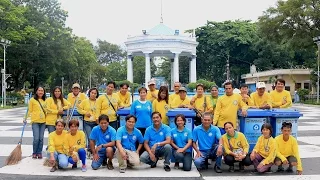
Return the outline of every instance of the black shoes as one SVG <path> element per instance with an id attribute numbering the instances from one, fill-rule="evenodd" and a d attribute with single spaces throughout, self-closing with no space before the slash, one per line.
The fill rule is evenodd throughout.
<path id="1" fill-rule="evenodd" d="M 170 169 L 169 165 L 165 165 L 164 168 L 165 171 L 167 172 L 171 171 L 171 167 Z"/>
<path id="2" fill-rule="evenodd" d="M 218 173 L 222 173 L 222 172 L 221 168 L 216 165 L 214 167 L 215 172 Z"/>
<path id="3" fill-rule="evenodd" d="M 229 166 L 229 172 L 234 172 L 234 166 Z"/>

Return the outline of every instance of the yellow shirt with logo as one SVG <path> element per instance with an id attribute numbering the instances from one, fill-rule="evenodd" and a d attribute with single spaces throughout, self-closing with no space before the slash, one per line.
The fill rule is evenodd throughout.
<path id="1" fill-rule="evenodd" d="M 121 105 L 120 99 L 116 93 L 111 94 L 113 95 L 108 95 L 104 94 L 99 96 L 96 103 L 96 120 L 102 114 L 104 114 L 108 116 L 111 123 L 117 120 L 117 115 L 116 113 L 118 109 Z M 106 96 L 108 96 L 109 100 L 108 100 Z M 115 109 L 113 109 L 114 106 Z M 110 99 L 110 103 L 109 101 Z M 113 107 L 112 106 L 113 104 Z"/>
<path id="2" fill-rule="evenodd" d="M 29 102 L 28 111 L 28 117 L 31 117 L 31 123 L 45 123 L 46 121 L 46 116 L 44 111 L 41 107 L 39 103 L 41 103 L 41 104 L 44 109 L 45 103 L 46 102 L 42 99 L 38 99 L 38 102 L 36 99 L 32 98 L 31 98 Z"/>
<path id="3" fill-rule="evenodd" d="M 167 104 L 165 100 L 160 100 L 160 103 L 158 100 L 154 100 L 152 104 L 153 112 L 157 112 L 156 111 L 160 113 L 162 118 L 162 123 L 166 124 L 167 125 L 169 124 L 167 115 L 166 115 L 169 109 L 169 104 Z"/>
<path id="4" fill-rule="evenodd" d="M 277 157 L 281 159 L 282 162 L 288 159 L 285 159 L 290 156 L 294 156 L 297 160 L 297 170 L 302 171 L 302 164 L 299 152 L 298 144 L 296 139 L 292 136 L 289 137 L 288 141 L 284 141 L 283 139 L 283 135 L 281 134 L 275 138 L 277 145 Z"/>
<path id="5" fill-rule="evenodd" d="M 58 111 L 61 110 L 66 110 L 70 108 L 71 104 L 65 99 L 63 99 L 63 107 L 60 99 L 57 99 L 57 104 L 55 104 L 54 100 L 51 96 L 50 98 L 46 99 L 44 108 L 47 114 L 46 115 L 46 125 L 55 125 L 56 121 L 61 118 L 61 115 L 58 115 Z"/>
<path id="6" fill-rule="evenodd" d="M 170 108 L 177 108 L 182 105 L 185 105 L 190 106 L 190 99 L 187 97 L 186 96 L 184 100 L 182 100 L 179 95 L 178 97 L 173 100 L 170 105 Z"/>
<path id="7" fill-rule="evenodd" d="M 272 90 L 270 94 L 272 102 L 272 106 L 274 107 L 275 106 L 279 106 L 281 108 L 290 108 L 292 105 L 292 100 L 291 95 L 289 91 L 284 90 L 281 92 L 279 92 L 275 90 Z M 282 103 L 285 99 L 286 101 L 286 103 L 282 105 Z"/>
<path id="8" fill-rule="evenodd" d="M 247 110 L 249 108 L 248 107 L 242 100 L 242 96 L 238 94 L 233 94 L 230 96 L 224 95 L 218 98 L 218 99 L 216 107 L 214 114 L 214 119 L 213 124 L 216 125 L 221 128 L 224 128 L 224 123 L 228 122 L 232 122 L 234 126 L 235 129 L 237 129 L 237 112 L 240 108 L 243 109 Z"/>
<path id="9" fill-rule="evenodd" d="M 67 139 L 69 147 L 70 148 L 68 149 L 73 148 L 73 151 L 78 152 L 78 150 L 82 148 L 84 149 L 86 146 L 86 137 L 84 132 L 80 130 L 78 130 L 75 135 L 71 135 L 70 131 L 67 135 Z"/>
<path id="10" fill-rule="evenodd" d="M 48 150 L 50 153 L 54 153 L 56 150 L 56 152 L 68 155 L 69 153 L 69 147 L 67 139 L 67 134 L 69 133 L 65 130 L 63 130 L 61 135 L 57 135 L 55 130 L 53 132 L 49 134 L 48 141 Z"/>
<path id="11" fill-rule="evenodd" d="M 264 158 L 265 158 L 262 162 L 263 165 L 267 165 L 268 164 L 273 163 L 276 156 L 276 147 L 277 145 L 275 139 L 272 137 L 271 137 L 267 139 L 262 135 L 258 138 L 258 140 L 253 150 L 255 152 L 259 154 Z"/>
<path id="12" fill-rule="evenodd" d="M 271 97 L 269 93 L 265 92 L 262 96 L 259 96 L 257 92 L 255 92 L 250 95 L 252 100 L 253 100 L 253 106 L 260 107 L 267 104 L 271 107 L 272 107 Z"/>
<path id="13" fill-rule="evenodd" d="M 147 93 L 146 99 L 150 101 L 151 101 L 152 104 L 153 100 L 157 99 L 153 97 L 152 94 L 155 94 L 156 97 L 158 97 L 158 92 L 160 91 L 156 90 L 152 91 L 148 90 Z"/>
<path id="14" fill-rule="evenodd" d="M 124 95 L 119 92 L 121 91 L 117 92 L 117 94 L 119 98 L 122 105 L 120 106 L 125 107 L 130 107 L 131 105 L 131 96 L 130 92 L 126 92 L 126 94 Z"/>
<path id="15" fill-rule="evenodd" d="M 173 99 L 180 98 L 179 92 L 178 94 L 174 93 L 170 95 L 169 96 L 169 103 L 170 107 L 173 102 L 175 100 Z"/>
<path id="16" fill-rule="evenodd" d="M 86 100 L 82 101 L 78 108 L 79 109 L 77 109 L 80 114 L 84 115 L 84 120 L 89 122 L 93 122 L 96 121 L 97 116 L 96 115 L 96 102 L 97 100 L 84 99 Z M 89 113 L 90 113 L 91 116 L 89 117 L 84 114 Z"/>
<path id="17" fill-rule="evenodd" d="M 210 98 L 204 95 L 200 98 L 196 96 L 198 95 L 196 95 L 194 96 L 195 100 L 195 103 L 194 101 L 193 107 L 194 107 L 201 112 L 201 113 L 211 111 L 211 113 L 213 109 L 212 104 L 210 101 Z M 204 103 L 205 102 L 207 103 Z"/>
<path id="18" fill-rule="evenodd" d="M 73 93 L 69 93 L 67 99 L 70 103 L 72 108 L 73 107 L 79 108 L 78 107 L 81 103 L 83 100 L 87 99 L 87 96 L 83 93 L 80 92 L 78 95 L 79 96 L 75 96 Z M 77 100 L 77 104 L 74 106 L 74 104 L 76 100 L 76 98 L 78 98 Z"/>
<path id="19" fill-rule="evenodd" d="M 247 155 L 249 151 L 249 145 L 247 140 L 244 134 L 240 132 L 236 131 L 234 137 L 229 136 L 227 133 L 223 135 L 222 134 L 223 145 L 225 152 L 226 155 L 230 154 L 232 152 L 241 148 Z"/>

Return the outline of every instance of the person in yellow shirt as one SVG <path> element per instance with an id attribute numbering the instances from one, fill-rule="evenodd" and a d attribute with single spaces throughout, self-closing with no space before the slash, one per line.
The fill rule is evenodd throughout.
<path id="1" fill-rule="evenodd" d="M 114 81 L 110 81 L 107 83 L 106 94 L 99 96 L 96 103 L 96 118 L 97 120 L 99 116 L 103 114 L 107 115 L 109 118 L 109 125 L 113 127 L 113 128 L 117 130 L 119 126 L 119 124 L 118 126 L 119 120 L 117 114 L 117 110 L 124 107 L 121 107 L 121 103 L 119 98 L 117 94 L 113 92 L 116 86 L 115 82 Z"/>
<path id="2" fill-rule="evenodd" d="M 157 91 L 155 87 L 156 81 L 153 79 L 149 81 L 148 84 L 149 89 L 147 93 L 147 97 L 146 97 L 148 101 L 152 102 L 151 103 L 156 99 L 158 98 L 158 89 Z"/>
<path id="3" fill-rule="evenodd" d="M 241 91 L 240 95 L 242 96 L 242 101 L 245 103 L 250 107 L 250 106 L 254 106 L 254 104 L 252 100 L 248 94 L 249 92 L 248 85 L 246 84 L 242 84 L 240 87 L 240 93 Z"/>
<path id="4" fill-rule="evenodd" d="M 72 164 L 72 168 L 75 169 L 77 168 L 77 163 L 79 159 L 81 160 L 82 164 L 82 169 L 81 167 L 82 172 L 83 172 L 87 171 L 86 164 L 86 153 L 85 149 L 86 145 L 86 137 L 83 131 L 79 130 L 78 131 L 79 125 L 79 121 L 77 120 L 73 120 L 69 121 L 69 126 L 70 130 L 68 134 L 67 135 L 67 139 L 69 147 L 69 154 L 70 156 L 68 160 L 69 163 Z"/>
<path id="5" fill-rule="evenodd" d="M 270 94 L 266 92 L 265 91 L 266 86 L 264 82 L 258 82 L 256 85 L 256 92 L 254 92 L 250 95 L 253 102 L 253 107 L 251 108 L 266 109 L 271 109 L 272 107 L 272 103 Z"/>
<path id="6" fill-rule="evenodd" d="M 217 103 L 218 97 L 218 86 L 215 85 L 211 87 L 211 95 L 209 96 L 213 109 L 213 111 L 212 111 L 214 115 L 215 108 Z"/>
<path id="7" fill-rule="evenodd" d="M 283 122 L 281 128 L 282 134 L 277 136 L 275 139 L 277 144 L 277 156 L 275 159 L 275 163 L 278 167 L 278 172 L 282 172 L 285 170 L 284 169 L 281 164 L 285 165 L 289 165 L 288 169 L 285 171 L 289 172 L 293 172 L 292 166 L 297 166 L 297 175 L 301 175 L 303 170 L 299 152 L 298 144 L 296 139 L 292 136 L 291 135 L 292 123 Z"/>
<path id="8" fill-rule="evenodd" d="M 131 95 L 129 91 L 128 93 L 129 84 L 125 83 L 121 83 L 123 84 L 120 84 L 120 90 L 121 91 L 117 92 L 118 97 L 119 95 L 120 101 L 123 107 L 130 107 L 131 105 Z"/>
<path id="9" fill-rule="evenodd" d="M 81 90 L 81 88 L 79 84 L 78 83 L 74 83 L 72 86 L 72 92 L 68 94 L 67 100 L 71 103 L 71 107 L 74 108 L 76 109 L 74 110 L 77 110 L 79 105 L 80 105 L 83 100 L 87 99 L 86 95 L 85 94 L 80 92 Z"/>
<path id="10" fill-rule="evenodd" d="M 220 130 L 222 135 L 225 134 L 224 125 L 224 123 L 229 122 L 229 121 L 233 123 L 235 129 L 237 129 L 237 113 L 240 108 L 243 111 L 241 112 L 244 117 L 247 116 L 247 111 L 248 107 L 242 100 L 242 99 L 241 95 L 233 93 L 233 86 L 231 82 L 226 82 L 224 85 L 225 91 L 225 95 L 219 97 L 217 103 L 214 115 L 214 119 L 213 124 L 217 126 Z"/>
<path id="11" fill-rule="evenodd" d="M 46 126 L 46 114 L 44 109 L 45 99 L 46 98 L 45 93 L 45 89 L 40 86 L 36 88 L 34 97 L 30 99 L 28 107 L 28 116 L 31 117 L 31 121 L 33 136 L 33 151 L 32 158 L 35 159 L 42 159 L 42 153 L 43 145 L 44 133 Z"/>
<path id="12" fill-rule="evenodd" d="M 193 108 L 197 110 L 195 111 L 198 111 L 197 115 L 195 119 L 195 125 L 200 125 L 201 123 L 201 118 L 202 114 L 206 112 L 208 113 L 212 113 L 213 109 L 210 100 L 211 99 L 204 94 L 205 89 L 203 84 L 197 84 L 196 89 L 196 95 L 191 99 L 190 104 L 192 107 Z"/>
<path id="13" fill-rule="evenodd" d="M 57 87 L 54 88 L 52 93 L 52 97 L 46 99 L 44 108 L 47 114 L 46 115 L 46 128 L 48 128 L 49 133 L 55 131 L 55 124 L 58 119 L 61 119 L 62 114 L 63 116 L 63 111 L 69 109 L 71 105 L 67 100 L 63 98 L 61 88 L 57 86 Z"/>
<path id="14" fill-rule="evenodd" d="M 249 145 L 247 140 L 244 134 L 240 132 L 234 130 L 233 123 L 231 122 L 225 122 L 224 127 L 226 132 L 227 133 L 222 136 L 222 140 L 225 154 L 224 155 L 224 159 L 226 164 L 229 165 L 229 170 L 230 172 L 234 172 L 234 164 L 235 162 L 239 162 L 239 169 L 240 171 L 244 171 L 244 166 L 250 166 L 252 163 L 250 159 L 249 152 Z"/>
<path id="15" fill-rule="evenodd" d="M 290 108 L 292 105 L 292 100 L 291 95 L 289 91 L 285 90 L 285 80 L 281 79 L 277 79 L 275 83 L 276 87 L 275 86 L 275 90 L 271 91 L 270 95 L 271 97 L 272 103 L 272 107 L 275 108 Z"/>
<path id="16" fill-rule="evenodd" d="M 273 164 L 274 160 L 276 156 L 276 147 L 277 145 L 275 140 L 272 136 L 272 128 L 271 124 L 267 123 L 266 123 L 262 125 L 261 129 L 262 135 L 259 137 L 257 142 L 252 152 L 251 153 L 250 158 L 254 165 L 255 171 L 262 173 L 267 172 L 271 172 L 271 167 Z"/>
<path id="17" fill-rule="evenodd" d="M 174 99 L 179 98 L 179 91 L 180 93 L 179 89 L 181 88 L 181 83 L 179 82 L 175 82 L 174 85 L 174 93 L 169 96 L 169 103 L 171 106 L 171 102 L 172 103 Z"/>
<path id="18" fill-rule="evenodd" d="M 88 93 L 90 98 L 83 100 L 79 106 L 78 112 L 83 115 L 84 115 L 84 120 L 83 125 L 85 134 L 86 134 L 87 139 L 88 143 L 90 141 L 89 137 L 93 128 L 94 127 L 98 125 L 97 121 L 96 120 L 96 103 L 98 96 L 99 98 L 99 93 L 97 88 L 91 88 Z M 88 144 L 88 152 L 91 152 L 90 147 Z"/>
<path id="19" fill-rule="evenodd" d="M 55 128 L 56 130 L 49 134 L 48 141 L 48 152 L 47 157 L 49 161 L 52 166 L 50 172 L 53 172 L 57 170 L 57 164 L 59 168 L 66 168 L 68 167 L 68 163 L 69 147 L 67 139 L 67 135 L 68 131 L 64 130 L 66 123 L 60 120 L 55 122 Z"/>
<path id="20" fill-rule="evenodd" d="M 185 87 L 180 87 L 179 92 L 179 97 L 176 98 L 171 102 L 170 107 L 173 108 L 191 108 L 190 101 L 190 100 L 187 96 L 187 91 Z"/>
<path id="21" fill-rule="evenodd" d="M 168 88 L 165 86 L 161 86 L 158 93 L 158 98 L 155 100 L 154 100 L 152 104 L 153 112 L 159 112 L 161 115 L 162 119 L 162 123 L 167 125 L 169 124 L 167 115 L 166 115 L 169 109 L 169 97 Z"/>

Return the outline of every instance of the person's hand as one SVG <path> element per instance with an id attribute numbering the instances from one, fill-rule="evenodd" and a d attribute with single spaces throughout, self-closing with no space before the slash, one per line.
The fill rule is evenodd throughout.
<path id="1" fill-rule="evenodd" d="M 184 152 L 183 148 L 179 148 L 177 151 L 177 153 L 184 153 Z"/>
<path id="2" fill-rule="evenodd" d="M 24 117 L 23 122 L 24 125 L 25 123 L 26 125 L 27 121 Z"/>
<path id="3" fill-rule="evenodd" d="M 284 98 L 282 101 L 282 105 L 286 104 L 287 102 Z"/>
<path id="4" fill-rule="evenodd" d="M 157 143 L 156 143 L 152 146 L 151 151 L 154 155 L 157 147 Z"/>
<path id="5" fill-rule="evenodd" d="M 49 162 L 53 167 L 55 163 L 55 159 L 54 156 L 50 156 Z"/>
<path id="6" fill-rule="evenodd" d="M 261 161 L 257 167 L 257 169 L 263 168 L 262 167 L 263 165 Z"/>
<path id="7" fill-rule="evenodd" d="M 244 109 L 243 108 L 241 113 L 243 117 L 247 117 L 247 110 Z"/>
<path id="8" fill-rule="evenodd" d="M 121 106 L 119 107 L 118 108 L 118 109 L 122 109 L 125 108 Z"/>
<path id="9" fill-rule="evenodd" d="M 58 114 L 61 114 L 59 115 L 63 114 L 63 109 L 60 109 L 58 112 Z"/>
<path id="10" fill-rule="evenodd" d="M 150 154 L 149 155 L 150 159 L 154 162 L 156 162 L 156 158 L 154 154 L 152 153 Z"/>
<path id="11" fill-rule="evenodd" d="M 93 156 L 93 161 L 98 161 L 100 158 L 98 154 L 96 153 L 94 153 Z"/>
<path id="12" fill-rule="evenodd" d="M 250 155 L 251 162 L 252 161 L 254 160 L 256 155 L 254 151 L 252 151 Z"/>
<path id="13" fill-rule="evenodd" d="M 192 97 L 191 101 L 190 102 L 191 105 L 195 103 L 196 97 Z"/>
<path id="14" fill-rule="evenodd" d="M 151 94 L 153 98 L 157 98 L 157 95 L 155 93 L 151 93 Z"/>
<path id="15" fill-rule="evenodd" d="M 287 165 L 288 164 L 288 160 L 287 159 L 282 162 L 284 164 L 282 165 Z"/>
<path id="16" fill-rule="evenodd" d="M 217 150 L 217 156 L 221 156 L 223 154 L 223 150 L 222 146 L 219 146 Z"/>
<path id="17" fill-rule="evenodd" d="M 297 170 L 297 174 L 300 175 L 302 175 L 302 171 Z"/>
<path id="18" fill-rule="evenodd" d="M 195 159 L 196 159 L 204 156 L 202 154 L 200 151 L 196 154 Z"/>
<path id="19" fill-rule="evenodd" d="M 120 151 L 120 154 L 123 160 L 127 160 L 128 158 L 128 157 L 125 151 Z"/>
<path id="20" fill-rule="evenodd" d="M 88 111 L 85 115 L 87 117 L 91 117 L 91 115 Z"/>
<path id="21" fill-rule="evenodd" d="M 100 145 L 96 147 L 96 152 L 97 152 L 102 149 L 102 145 Z"/>

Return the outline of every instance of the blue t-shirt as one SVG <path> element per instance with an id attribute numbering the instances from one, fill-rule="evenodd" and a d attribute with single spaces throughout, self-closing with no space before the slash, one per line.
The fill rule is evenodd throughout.
<path id="1" fill-rule="evenodd" d="M 191 130 L 185 127 L 182 131 L 178 130 L 178 128 L 175 128 L 171 130 L 171 138 L 176 145 L 180 148 L 184 148 L 188 142 L 188 140 L 192 140 L 193 138 L 192 139 L 192 134 Z M 191 152 L 192 146 L 185 151 L 187 152 Z"/>
<path id="2" fill-rule="evenodd" d="M 112 127 L 109 124 L 105 132 L 102 131 L 100 125 L 98 125 L 93 128 L 89 138 L 91 139 L 89 140 L 94 140 L 96 144 L 96 146 L 98 146 L 102 144 L 106 144 L 108 143 L 116 140 L 116 130 Z"/>
<path id="3" fill-rule="evenodd" d="M 155 144 L 159 142 L 161 142 L 165 141 L 167 137 L 170 137 L 171 139 L 171 131 L 170 127 L 164 124 L 161 124 L 160 128 L 157 131 L 152 125 L 147 128 L 144 136 L 144 140 L 149 142 L 148 143 L 150 148 Z M 159 148 L 161 147 L 157 147 L 157 149 Z"/>
<path id="4" fill-rule="evenodd" d="M 127 132 L 126 126 L 122 126 L 117 130 L 116 139 L 117 141 L 121 141 L 123 148 L 132 151 L 136 151 L 136 144 L 137 140 L 141 145 L 144 141 L 141 131 L 136 128 L 134 128 L 130 135 L 128 131 Z"/>
<path id="5" fill-rule="evenodd" d="M 135 127 L 140 128 L 145 128 L 149 127 L 152 123 L 151 115 L 152 113 L 152 105 L 150 101 L 146 101 L 145 103 L 142 103 L 138 100 L 136 100 L 132 103 L 130 113 L 131 115 L 135 115 L 137 117 L 137 121 Z"/>
<path id="6" fill-rule="evenodd" d="M 202 151 L 207 151 L 211 149 L 214 144 L 218 143 L 219 139 L 221 138 L 221 134 L 219 128 L 215 126 L 211 125 L 210 124 L 210 128 L 206 131 L 204 129 L 202 125 L 198 125 L 200 126 L 195 127 L 193 131 L 193 141 L 196 142 L 198 141 L 199 150 Z"/>

